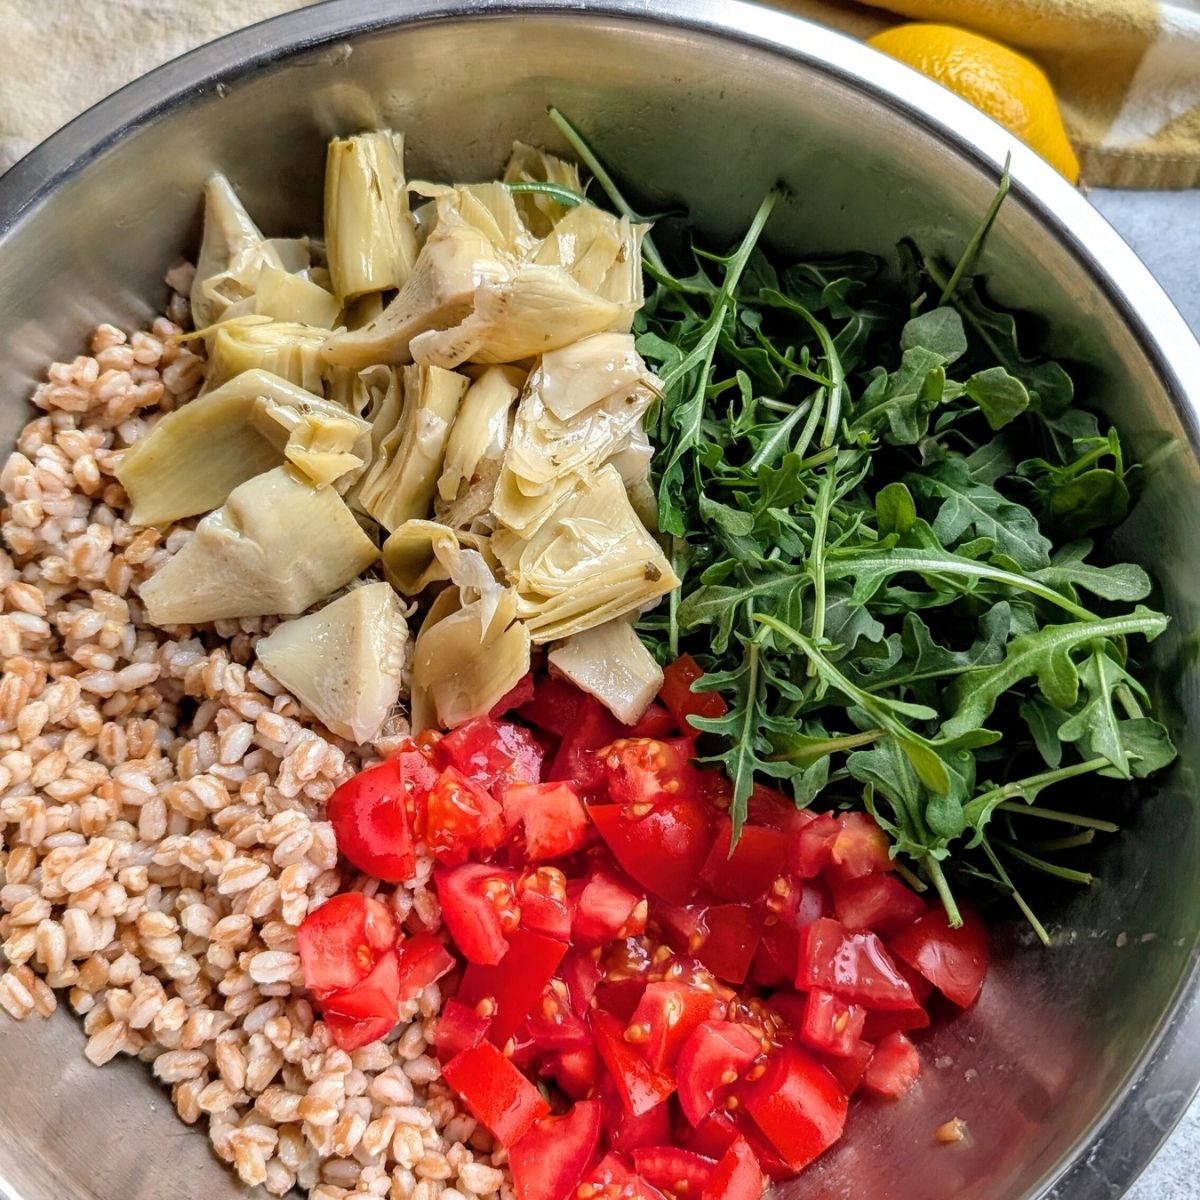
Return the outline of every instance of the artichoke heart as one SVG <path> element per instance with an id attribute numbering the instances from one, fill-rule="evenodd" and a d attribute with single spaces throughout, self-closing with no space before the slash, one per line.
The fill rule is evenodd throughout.
<path id="1" fill-rule="evenodd" d="M 579 193 L 583 190 L 577 166 L 525 143 L 514 142 L 512 152 L 503 174 L 504 183 L 551 183 Z M 569 210 L 547 195 L 536 193 L 524 193 L 513 197 L 528 229 L 537 237 L 544 238 Z"/>
<path id="2" fill-rule="evenodd" d="M 266 615 L 294 615 L 348 583 L 378 558 L 378 549 L 363 532 L 337 492 L 328 487 L 314 488 L 285 466 L 259 475 L 233 489 L 224 505 L 200 521 L 190 539 L 142 586 L 141 595 L 150 621 L 157 625 L 193 624 L 221 619 Z"/>
<path id="3" fill-rule="evenodd" d="M 438 495 L 442 501 L 451 502 L 470 486 L 482 461 L 502 459 L 509 441 L 512 408 L 524 381 L 522 373 L 511 368 L 489 367 L 482 371 L 467 390 L 449 436 L 443 469 L 437 484 Z"/>
<path id="4" fill-rule="evenodd" d="M 132 525 L 160 524 L 209 511 L 221 505 L 238 485 L 282 463 L 285 457 L 295 459 L 293 429 L 337 430 L 337 449 L 352 450 L 370 427 L 328 402 L 267 371 L 252 369 L 162 417 L 148 434 L 126 450 L 116 474 L 133 503 Z M 361 462 L 357 458 L 342 471 Z"/>
<path id="5" fill-rule="evenodd" d="M 371 742 L 400 698 L 410 635 L 401 601 L 387 583 L 377 582 L 357 587 L 313 613 L 282 623 L 255 647 L 265 669 L 334 733 L 360 744 Z"/>
<path id="6" fill-rule="evenodd" d="M 470 381 L 464 376 L 435 367 L 403 367 L 401 411 L 394 427 L 385 434 L 368 469 L 357 486 L 355 504 L 390 531 L 411 519 L 427 517 L 443 462 L 450 431 Z"/>
<path id="7" fill-rule="evenodd" d="M 553 647 L 548 654 L 548 661 L 557 671 L 605 705 L 623 724 L 632 725 L 638 721 L 662 687 L 664 676 L 661 668 L 636 634 L 630 621 L 619 618 L 573 635 Z"/>
<path id="8" fill-rule="evenodd" d="M 635 610 L 642 610 L 680 583 L 661 549 L 636 516 L 619 475 L 612 466 L 605 466 L 592 478 L 578 483 L 527 541 L 503 529 L 492 538 L 492 549 L 518 595 L 517 616 L 527 623 L 535 644 L 561 639 Z"/>
<path id="9" fill-rule="evenodd" d="M 494 247 L 518 260 L 527 259 L 539 243 L 524 223 L 514 195 L 501 183 L 495 182 L 473 184 L 445 185 L 414 181 L 413 190 L 434 200 L 433 227 L 441 223 L 466 223 L 482 233 Z"/>
<path id="10" fill-rule="evenodd" d="M 207 179 L 204 188 L 204 229 L 190 296 L 193 321 L 198 329 L 222 320 L 231 306 L 243 303 L 254 296 L 261 269 L 266 266 L 282 269 L 283 263 L 278 249 L 264 237 L 242 204 L 228 179 L 217 172 Z"/>
<path id="11" fill-rule="evenodd" d="M 333 402 L 314 397 L 295 405 L 283 404 L 267 396 L 259 396 L 251 412 L 251 424 L 262 435 L 277 445 L 282 441 L 282 455 L 314 486 L 331 484 L 363 466 L 369 452 L 371 427 L 368 422 L 336 407 Z"/>
<path id="12" fill-rule="evenodd" d="M 214 326 L 199 331 L 208 343 L 209 360 L 206 370 L 206 387 L 217 387 L 245 371 L 257 368 L 285 378 L 307 391 L 318 394 L 323 391 L 324 364 L 321 351 L 329 335 L 328 331 L 293 322 L 276 321 L 262 315 L 248 315 L 223 321 Z"/>
<path id="13" fill-rule="evenodd" d="M 364 294 L 400 288 L 407 282 L 418 253 L 415 224 L 410 211 L 403 162 L 404 148 L 403 135 L 387 130 L 379 130 L 347 138 L 332 138 L 327 149 L 324 206 L 327 255 L 334 291 L 344 302 Z"/>
<path id="14" fill-rule="evenodd" d="M 324 330 L 330 329 L 336 324 L 341 306 L 332 294 L 309 279 L 265 264 L 259 275 L 255 299 L 255 312 L 280 322 L 307 325 Z"/>
<path id="15" fill-rule="evenodd" d="M 495 565 L 488 538 L 467 532 L 458 532 L 441 523 L 425 520 L 409 520 L 395 530 L 384 543 L 381 553 L 385 576 L 395 589 L 407 597 L 415 597 L 433 583 L 449 580 L 454 567 L 459 563 L 461 549 L 477 551 L 491 570 Z"/>

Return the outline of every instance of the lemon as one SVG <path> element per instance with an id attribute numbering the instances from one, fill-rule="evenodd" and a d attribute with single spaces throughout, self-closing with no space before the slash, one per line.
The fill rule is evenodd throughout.
<path id="1" fill-rule="evenodd" d="M 867 40 L 872 46 L 914 68 L 957 93 L 1010 130 L 1075 184 L 1079 179 L 1079 163 L 1069 141 L 1054 92 L 1044 72 L 1032 61 L 995 41 L 955 27 L 929 23 L 913 23 L 886 29 Z"/>

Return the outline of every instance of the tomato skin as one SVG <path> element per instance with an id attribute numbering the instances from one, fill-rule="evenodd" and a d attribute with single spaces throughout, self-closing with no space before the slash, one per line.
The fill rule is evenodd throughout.
<path id="1" fill-rule="evenodd" d="M 411 810 L 414 804 L 423 803 L 437 772 L 421 751 L 413 747 L 402 751 L 398 757 L 361 771 L 336 789 L 327 803 L 327 815 L 333 827 L 339 851 L 359 871 L 390 882 L 401 882 L 412 878 L 416 869 Z"/>
<path id="2" fill-rule="evenodd" d="M 463 1003 L 452 996 L 444 1002 L 435 1031 L 434 1041 L 439 1062 L 444 1063 L 462 1051 L 478 1045 L 485 1037 L 491 1020 L 481 1015 L 476 1009 Z"/>
<path id="3" fill-rule="evenodd" d="M 891 959 L 879 938 L 873 933 L 861 931 L 851 932 L 834 920 L 821 918 L 809 925 L 801 935 L 796 981 L 797 989 L 821 988 L 847 1001 L 882 1010 L 908 1010 L 920 1008 L 910 986 Z"/>
<path id="4" fill-rule="evenodd" d="M 635 1171 L 648 1183 L 660 1189 L 692 1195 L 703 1192 L 712 1178 L 717 1165 L 715 1161 L 688 1150 L 669 1145 L 660 1144 L 634 1149 L 630 1154 Z"/>
<path id="5" fill-rule="evenodd" d="M 520 919 L 515 892 L 516 873 L 486 864 L 466 864 L 458 867 L 439 867 L 434 869 L 434 880 L 445 923 L 459 951 L 472 963 L 491 965 L 499 963 L 508 951 L 507 933 L 515 929 Z"/>
<path id="6" fill-rule="evenodd" d="M 827 813 L 817 815 L 794 834 L 789 849 L 789 870 L 799 879 L 813 879 L 831 863 L 833 846 L 842 830 L 835 817 Z"/>
<path id="7" fill-rule="evenodd" d="M 762 826 L 745 825 L 731 856 L 729 850 L 732 833 L 732 821 L 724 815 L 719 822 L 711 850 L 699 873 L 700 880 L 706 888 L 719 898 L 731 901 L 754 902 L 765 896 L 785 870 L 789 843 L 789 837 L 781 831 Z"/>
<path id="8" fill-rule="evenodd" d="M 739 1075 L 763 1052 L 760 1039 L 744 1026 L 734 1021 L 704 1021 L 693 1030 L 680 1051 L 676 1073 L 680 1105 L 685 1116 L 693 1126 L 698 1126 L 704 1118 L 717 1108 L 719 1099 L 733 1085 L 726 1079 L 729 1072 Z"/>
<path id="9" fill-rule="evenodd" d="M 381 902 L 357 892 L 336 894 L 308 915 L 297 930 L 296 939 L 305 985 L 319 1001 L 361 983 L 384 955 L 395 947 L 398 931 L 392 912 Z"/>
<path id="10" fill-rule="evenodd" d="M 386 1035 L 397 1023 L 399 1000 L 399 978 L 396 954 L 390 951 L 382 956 L 369 974 L 354 986 L 329 996 L 321 1005 L 321 1014 L 336 1045 L 349 1053 Z"/>
<path id="11" fill-rule="evenodd" d="M 569 1051 L 584 1048 L 592 1044 L 592 1035 L 585 1021 L 573 1011 L 566 985 L 560 979 L 552 978 L 547 984 L 522 1028 L 540 1051 Z"/>
<path id="12" fill-rule="evenodd" d="M 399 997 L 402 1002 L 414 998 L 425 988 L 453 970 L 456 962 L 441 941 L 431 934 L 415 934 L 403 941 L 398 948 L 399 972 Z"/>
<path id="13" fill-rule="evenodd" d="M 630 888 L 615 875 L 601 868 L 594 868 L 584 879 L 569 886 L 569 892 L 575 904 L 572 932 L 572 942 L 583 947 L 604 945 L 622 936 L 635 936 L 645 928 L 645 910 L 644 897 Z M 642 908 L 640 919 L 636 914 L 640 904 Z"/>
<path id="14" fill-rule="evenodd" d="M 552 1054 L 548 1058 L 542 1073 L 553 1078 L 566 1096 L 578 1101 L 594 1095 L 601 1075 L 601 1062 L 593 1043 L 588 1046 Z"/>
<path id="15" fill-rule="evenodd" d="M 643 1113 L 635 1116 L 630 1113 L 613 1078 L 607 1075 L 600 1084 L 600 1096 L 604 1117 L 604 1127 L 610 1149 L 616 1153 L 626 1154 L 643 1147 L 660 1144 L 670 1141 L 670 1108 L 666 1101 L 657 1104 Z"/>
<path id="16" fill-rule="evenodd" d="M 844 1003 L 831 993 L 814 987 L 806 996 L 802 1021 L 798 1029 L 799 1036 L 810 1045 L 827 1054 L 844 1057 L 853 1052 L 861 1037 L 867 1016 L 866 1010 L 859 1005 Z"/>
<path id="17" fill-rule="evenodd" d="M 887 836 L 867 812 L 847 812 L 836 818 L 840 829 L 830 849 L 830 873 L 833 878 L 845 880 L 890 872 L 895 868 L 889 853 L 890 844 Z"/>
<path id="18" fill-rule="evenodd" d="M 760 1078 L 741 1087 L 739 1095 L 749 1115 L 792 1171 L 801 1170 L 832 1145 L 842 1135 L 847 1109 L 847 1099 L 830 1072 L 796 1048 L 786 1047 L 768 1057 L 766 1072 Z"/>
<path id="19" fill-rule="evenodd" d="M 501 717 L 510 711 L 521 707 L 531 702 L 535 695 L 535 684 L 533 672 L 529 671 L 493 706 L 488 715 L 494 720 Z"/>
<path id="20" fill-rule="evenodd" d="M 692 740 L 686 737 L 667 739 L 618 737 L 599 752 L 611 798 L 615 803 L 627 807 L 667 804 L 686 798 L 697 798 L 701 789 L 701 773 L 690 765 L 695 750 Z"/>
<path id="21" fill-rule="evenodd" d="M 701 963 L 720 979 L 735 984 L 744 983 L 761 938 L 761 926 L 753 910 L 748 905 L 734 904 L 710 906 L 703 915 L 703 923 L 707 933 L 694 953 Z"/>
<path id="22" fill-rule="evenodd" d="M 563 959 L 558 974 L 567 986 L 572 1008 L 578 1016 L 586 1016 L 590 1009 L 590 1004 L 602 976 L 602 971 L 598 963 L 588 954 L 572 948 Z"/>
<path id="23" fill-rule="evenodd" d="M 767 1185 L 754 1151 L 744 1138 L 737 1138 L 715 1166 L 701 1196 L 701 1200 L 758 1200 Z"/>
<path id="24" fill-rule="evenodd" d="M 880 1097 L 898 1099 L 905 1095 L 914 1085 L 919 1077 L 921 1066 L 919 1056 L 911 1041 L 900 1031 L 885 1036 L 877 1046 L 863 1077 L 862 1085 L 865 1090 Z"/>
<path id="25" fill-rule="evenodd" d="M 520 910 L 521 927 L 567 942 L 570 938 L 574 914 L 574 905 L 567 896 L 565 876 L 555 868 L 541 867 L 524 872 L 517 882 L 517 899 Z"/>
<path id="26" fill-rule="evenodd" d="M 627 736 L 638 738 L 666 738 L 677 731 L 677 722 L 670 712 L 658 702 L 652 702 L 635 724 L 627 729 Z"/>
<path id="27" fill-rule="evenodd" d="M 509 1160 L 517 1200 L 564 1200 L 572 1195 L 581 1176 L 596 1154 L 601 1130 L 600 1104 L 595 1101 L 580 1101 L 564 1116 L 548 1116 L 538 1119 L 524 1136 L 509 1148 Z"/>
<path id="28" fill-rule="evenodd" d="M 540 776 L 543 756 L 541 748 L 528 730 L 510 722 L 494 720 L 490 717 L 479 717 L 465 723 L 444 736 L 438 744 L 437 753 L 440 761 L 457 769 L 463 775 L 489 792 L 499 794 L 505 787 L 515 783 L 537 782 Z"/>
<path id="29" fill-rule="evenodd" d="M 891 939 L 890 947 L 897 956 L 916 970 L 960 1008 L 970 1007 L 978 997 L 987 972 L 990 954 L 986 929 L 979 915 L 967 906 L 962 911 L 963 925 L 957 930 L 952 928 L 942 908 L 931 909 L 910 926 Z"/>
<path id="30" fill-rule="evenodd" d="M 677 1140 L 683 1141 L 688 1148 L 701 1155 L 719 1161 L 740 1135 L 737 1126 L 727 1112 L 721 1107 L 706 1114 L 692 1130 L 686 1127 L 677 1129 Z"/>
<path id="31" fill-rule="evenodd" d="M 490 999 L 493 1006 L 488 1038 L 495 1045 L 503 1047 L 533 1010 L 568 948 L 562 941 L 524 929 L 517 929 L 509 935 L 507 952 L 499 964 L 471 963 L 465 971 L 458 995 L 464 1004 L 475 1005 Z"/>
<path id="32" fill-rule="evenodd" d="M 675 1088 L 674 1080 L 668 1075 L 653 1070 L 630 1043 L 624 1040 L 624 1031 L 619 1020 L 608 1013 L 597 1010 L 592 1013 L 592 1026 L 600 1056 L 617 1085 L 626 1108 L 635 1116 L 642 1115 L 666 1099 Z"/>
<path id="33" fill-rule="evenodd" d="M 571 720 L 563 731 L 561 743 L 545 776 L 548 781 L 566 781 L 572 783 L 581 795 L 590 796 L 602 787 L 605 776 L 603 763 L 595 754 L 619 736 L 621 728 L 614 718 L 594 697 L 579 692 L 580 697 Z"/>
<path id="34" fill-rule="evenodd" d="M 868 1041 L 859 1041 L 847 1055 L 829 1055 L 814 1051 L 812 1057 L 827 1069 L 846 1095 L 851 1096 L 860 1087 L 865 1073 L 874 1053 L 874 1046 Z M 892 1014 L 869 1014 L 871 1016 Z"/>
<path id="35" fill-rule="evenodd" d="M 458 865 L 466 862 L 473 851 L 487 851 L 495 848 L 503 842 L 506 833 L 501 806 L 481 785 L 463 774 L 452 765 L 442 771 L 427 798 L 423 833 L 430 852 L 436 860 L 447 865 Z"/>
<path id="36" fill-rule="evenodd" d="M 458 1094 L 469 1111 L 506 1147 L 511 1147 L 523 1137 L 537 1119 L 546 1115 L 550 1108 L 542 1095 L 491 1042 L 484 1041 L 461 1052 L 444 1065 L 443 1074 L 446 1083 Z"/>
<path id="37" fill-rule="evenodd" d="M 695 891 L 697 875 L 709 852 L 710 836 L 707 812 L 698 800 L 686 800 L 657 806 L 640 818 L 630 819 L 620 805 L 591 805 L 589 813 L 601 836 L 622 868 L 638 883 L 671 904 L 684 905 Z"/>
<path id="38" fill-rule="evenodd" d="M 664 680 L 660 693 L 660 697 L 673 716 L 677 726 L 684 732 L 697 731 L 688 718 L 692 716 L 715 718 L 723 716 L 729 709 L 725 701 L 717 692 L 693 692 L 691 688 L 693 683 L 702 677 L 704 671 L 689 654 L 684 653 L 664 669 Z"/>
<path id="39" fill-rule="evenodd" d="M 845 927 L 852 930 L 869 929 L 886 937 L 909 925 L 926 911 L 925 901 L 893 875 L 876 874 L 843 881 L 834 881 L 831 887 L 835 916 Z"/>
<path id="40" fill-rule="evenodd" d="M 647 985 L 638 1004 L 629 1021 L 629 1031 L 637 1030 L 636 1043 L 652 1068 L 661 1071 L 673 1070 L 685 1041 L 694 1029 L 704 1021 L 718 1019 L 724 1015 L 726 1006 L 712 991 L 673 981 L 654 981 Z"/>
<path id="41" fill-rule="evenodd" d="M 519 826 L 523 829 L 524 858 L 531 862 L 557 858 L 569 854 L 585 845 L 589 832 L 586 814 L 578 795 L 570 784 L 563 782 L 518 784 L 507 786 L 501 796 L 505 822 L 510 831 Z"/>
<path id="42" fill-rule="evenodd" d="M 803 882 L 786 877 L 781 890 L 771 893 L 766 902 L 767 916 L 762 928 L 763 947 L 789 982 L 796 977 L 801 931 L 817 919 L 831 914 L 832 907 L 823 885 L 816 881 Z"/>
<path id="43" fill-rule="evenodd" d="M 594 699 L 565 679 L 559 676 L 548 674 L 535 679 L 532 697 L 517 709 L 517 715 L 535 727 L 561 739 L 578 723 L 577 719 L 585 698 Z"/>

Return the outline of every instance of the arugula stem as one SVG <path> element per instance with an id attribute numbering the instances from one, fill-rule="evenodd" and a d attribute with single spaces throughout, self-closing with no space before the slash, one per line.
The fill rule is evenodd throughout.
<path id="1" fill-rule="evenodd" d="M 995 805 L 998 811 L 1016 815 L 1034 817 L 1062 823 L 1071 824 L 1100 832 L 1114 834 L 1120 832 L 1120 826 L 1112 822 L 1096 818 L 1045 808 L 1039 805 L 1032 805 L 1005 801 Z"/>
<path id="2" fill-rule="evenodd" d="M 963 923 L 961 913 L 953 896 L 939 862 L 931 855 L 926 855 L 921 862 L 941 900 L 948 919 L 952 928 L 960 928 Z"/>
<path id="3" fill-rule="evenodd" d="M 780 448 L 786 444 L 792 430 L 801 418 L 807 414 L 811 399 L 795 406 L 791 414 L 782 421 L 778 422 L 770 435 L 764 439 L 756 451 L 747 462 L 745 470 L 755 474 L 763 465 L 770 465 L 778 456 Z"/>
<path id="4" fill-rule="evenodd" d="M 1028 841 L 1024 843 L 1026 849 L 1042 853 L 1063 851 L 1082 847 L 1091 844 L 1095 838 L 1095 831 L 1088 829 L 1073 835 L 1056 838 Z"/>
<path id="5" fill-rule="evenodd" d="M 823 472 L 817 502 L 808 565 L 814 588 L 813 611 L 811 636 L 815 644 L 823 640 L 826 603 L 826 581 L 825 568 L 826 544 L 829 516 L 836 486 L 836 470 L 834 464 L 828 464 Z M 810 658 L 807 675 L 814 677 L 817 672 L 816 662 Z"/>
<path id="6" fill-rule="evenodd" d="M 1110 766 L 1109 760 L 1104 757 L 1096 757 L 1080 763 L 1035 774 L 992 789 L 974 798 L 962 807 L 967 824 L 980 827 L 994 809 L 1007 801 L 1025 796 L 1030 792 L 1037 793 L 1048 785 L 1068 779 L 1092 773 Z M 1017 812 L 1032 812 L 1033 799 L 1029 799 L 1023 809 L 1015 805 L 1007 805 L 1004 811 Z"/>
<path id="7" fill-rule="evenodd" d="M 513 194 L 539 194 L 548 196 L 564 207 L 571 208 L 576 207 L 585 202 L 586 196 L 562 185 L 538 181 L 528 181 L 526 182 L 506 182 L 504 186 Z"/>
<path id="8" fill-rule="evenodd" d="M 991 863 L 1003 885 L 1008 888 L 1012 898 L 1028 921 L 1043 945 L 1049 947 L 1051 943 L 1050 935 L 1012 882 L 1010 877 L 988 842 L 984 840 L 982 844 L 984 852 Z"/>
<path id="9" fill-rule="evenodd" d="M 949 280 L 943 285 L 941 294 L 938 300 L 938 307 L 945 305 L 954 294 L 960 281 L 972 268 L 987 236 L 1011 187 L 1010 167 L 1011 154 L 1006 159 L 997 190 L 982 221 L 976 229 L 959 259 Z"/>
<path id="10" fill-rule="evenodd" d="M 919 893 L 925 893 L 928 889 L 928 884 L 898 859 L 894 859 L 892 863 L 893 870 L 914 890 Z"/>
<path id="11" fill-rule="evenodd" d="M 1142 718 L 1144 714 L 1141 707 L 1127 683 L 1121 683 L 1116 688 L 1114 693 L 1129 719 L 1134 720 Z"/>
<path id="12" fill-rule="evenodd" d="M 1095 880 L 1091 874 L 1052 863 L 1027 853 L 1011 843 L 999 838 L 993 838 L 995 844 L 1016 860 L 1032 868 L 1068 882 L 1076 883 L 1082 886 L 1090 886 Z"/>
<path id="13" fill-rule="evenodd" d="M 782 752 L 768 756 L 767 761 L 774 762 L 792 761 L 798 758 L 808 759 L 819 752 L 819 757 L 871 744 L 886 735 L 886 731 L 880 728 L 829 738 L 816 745 L 810 745 L 800 754 Z"/>

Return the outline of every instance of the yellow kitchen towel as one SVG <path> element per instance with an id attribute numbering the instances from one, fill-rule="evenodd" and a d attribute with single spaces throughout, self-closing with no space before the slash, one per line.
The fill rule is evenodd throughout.
<path id="1" fill-rule="evenodd" d="M 1046 71 L 1057 93 L 1070 137 L 1081 162 L 1083 182 L 1096 186 L 1144 188 L 1180 188 L 1200 186 L 1200 12 L 1191 0 L 1172 3 L 1153 0 L 877 0 L 871 7 L 836 0 L 778 0 L 779 6 L 864 38 L 906 19 L 952 24 L 1001 41 L 1030 57 Z"/>
<path id="2" fill-rule="evenodd" d="M 869 6 L 835 0 L 775 0 L 780 6 L 862 37 L 904 19 L 931 20 L 958 25 L 1005 42 L 1039 62 L 1058 91 L 1066 122 L 1082 163 L 1084 181 L 1094 185 L 1173 188 L 1200 185 L 1200 13 L 1192 0 L 883 0 Z M 0 76 L 0 170 L 89 104 L 170 57 L 238 27 L 304 4 L 305 0 L 112 0 L 100 5 L 77 0 L 0 0 L 0 22 L 8 54 Z"/>

